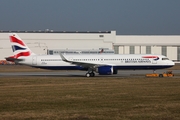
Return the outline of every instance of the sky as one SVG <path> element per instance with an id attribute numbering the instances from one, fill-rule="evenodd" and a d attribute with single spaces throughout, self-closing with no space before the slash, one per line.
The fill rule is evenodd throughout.
<path id="1" fill-rule="evenodd" d="M 117 35 L 180 35 L 180 0 L 0 0 L 0 30 L 8 31 L 12 30 L 16 31 L 17 30 L 27 31 L 38 30 L 45 30 L 47 29 L 57 31 L 108 31 L 115 30 Z"/>

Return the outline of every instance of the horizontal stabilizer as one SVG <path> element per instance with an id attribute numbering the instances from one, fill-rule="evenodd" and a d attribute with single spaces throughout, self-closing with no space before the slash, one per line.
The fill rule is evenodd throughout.
<path id="1" fill-rule="evenodd" d="M 7 57 L 5 58 L 7 61 L 16 62 L 23 61 L 23 59 L 19 59 L 12 57 Z"/>

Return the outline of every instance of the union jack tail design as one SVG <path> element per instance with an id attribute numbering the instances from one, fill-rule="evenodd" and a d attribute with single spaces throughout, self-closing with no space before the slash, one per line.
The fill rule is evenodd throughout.
<path id="1" fill-rule="evenodd" d="M 23 41 L 16 33 L 12 33 L 9 35 L 12 48 L 14 56 L 13 57 L 14 59 L 18 59 L 20 57 L 26 57 L 31 55 L 34 54 Z M 12 56 L 11 57 L 12 59 Z"/>

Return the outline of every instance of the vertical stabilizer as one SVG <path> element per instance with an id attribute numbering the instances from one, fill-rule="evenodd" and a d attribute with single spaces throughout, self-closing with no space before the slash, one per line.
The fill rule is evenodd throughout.
<path id="1" fill-rule="evenodd" d="M 10 34 L 9 34 L 11 45 L 15 60 L 16 59 L 18 59 L 20 57 L 27 57 L 34 54 L 24 42 L 16 33 L 12 33 Z"/>

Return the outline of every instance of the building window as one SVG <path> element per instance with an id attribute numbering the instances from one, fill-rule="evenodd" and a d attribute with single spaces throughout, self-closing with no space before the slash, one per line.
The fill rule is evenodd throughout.
<path id="1" fill-rule="evenodd" d="M 146 54 L 151 54 L 151 46 L 146 46 Z"/>
<path id="2" fill-rule="evenodd" d="M 180 46 L 178 46 L 177 49 L 177 60 L 180 61 Z"/>
<path id="3" fill-rule="evenodd" d="M 135 46 L 130 46 L 129 48 L 129 52 L 130 54 L 134 54 L 135 52 Z"/>
<path id="4" fill-rule="evenodd" d="M 166 46 L 162 46 L 161 51 L 162 55 L 167 56 L 167 47 Z"/>
<path id="5" fill-rule="evenodd" d="M 114 46 L 114 50 L 115 54 L 119 54 L 119 46 Z"/>
<path id="6" fill-rule="evenodd" d="M 53 50 L 49 50 L 48 52 L 50 53 L 47 54 L 52 55 L 53 55 Z"/>

